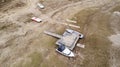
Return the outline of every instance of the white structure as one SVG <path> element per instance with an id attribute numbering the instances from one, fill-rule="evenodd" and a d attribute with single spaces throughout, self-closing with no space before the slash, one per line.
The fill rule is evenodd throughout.
<path id="1" fill-rule="evenodd" d="M 78 43 L 77 46 L 81 48 L 85 48 L 85 45 Z"/>

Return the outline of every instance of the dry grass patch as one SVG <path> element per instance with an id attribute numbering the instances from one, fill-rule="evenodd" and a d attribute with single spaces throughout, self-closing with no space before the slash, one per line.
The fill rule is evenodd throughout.
<path id="1" fill-rule="evenodd" d="M 86 46 L 86 48 L 85 49 L 81 49 L 81 51 L 84 55 L 85 58 L 82 65 L 80 66 L 83 67 L 109 67 L 109 62 L 108 64 L 109 58 L 109 48 L 111 43 L 108 39 L 107 37 L 111 35 L 113 32 L 110 26 L 109 19 L 110 21 L 110 15 L 106 13 L 100 11 L 100 9 L 92 8 L 89 8 L 85 9 L 76 14 L 75 17 L 77 18 L 78 24 L 81 28 L 78 30 L 81 31 L 85 36 L 86 37 L 82 40 L 82 44 L 83 42 Z"/>

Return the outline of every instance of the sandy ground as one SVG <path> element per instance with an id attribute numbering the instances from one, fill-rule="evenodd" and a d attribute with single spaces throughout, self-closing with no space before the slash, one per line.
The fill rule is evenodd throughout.
<path id="1" fill-rule="evenodd" d="M 111 57 L 110 61 L 111 65 L 109 66 L 114 67 L 119 67 L 120 66 L 119 61 L 120 63 L 119 59 L 120 60 L 119 56 L 120 54 L 120 48 L 119 50 L 120 46 L 120 40 L 119 42 L 120 38 L 120 34 L 118 33 L 120 33 L 119 26 L 119 20 L 120 14 L 113 14 L 113 15 L 112 19 L 113 19 L 114 23 L 112 23 L 112 27 L 114 30 L 116 34 L 110 36 L 109 38 L 112 43 L 112 47 L 110 53 Z M 113 18 L 114 17 L 114 20 Z M 117 27 L 118 27 L 118 28 L 117 29 Z"/>
<path id="2" fill-rule="evenodd" d="M 47 36 L 42 32 L 45 30 L 49 30 L 55 32 L 61 33 L 66 29 L 64 28 L 69 28 L 68 26 L 62 25 L 58 23 L 63 23 L 67 22 L 65 20 L 69 18 L 70 19 L 77 13 L 84 9 L 90 8 L 93 7 L 96 9 L 102 8 L 103 12 L 107 12 L 109 11 L 117 5 L 120 1 L 119 0 L 113 1 L 115 0 L 79 0 L 69 0 L 71 1 L 65 0 L 60 0 L 62 1 L 57 0 L 51 1 L 53 0 L 48 0 L 44 1 L 40 0 L 15 0 L 1 5 L 0 10 L 0 55 L 0 67 L 62 67 L 60 66 L 67 67 L 86 67 L 84 61 L 86 55 L 79 52 L 79 50 L 77 51 L 78 50 L 73 51 L 77 54 L 77 57 L 75 58 L 67 58 L 55 52 L 56 45 L 53 43 L 57 40 L 49 36 Z M 112 35 L 108 37 L 113 44 L 111 44 L 112 46 L 110 50 L 110 59 L 108 63 L 108 65 L 104 66 L 98 64 L 98 66 L 95 66 L 95 64 L 89 63 L 95 67 L 119 67 L 119 59 L 117 58 L 120 58 L 118 54 L 119 54 L 119 43 L 120 38 L 119 31 L 119 25 L 118 24 L 120 20 L 118 15 L 112 15 L 111 18 L 111 27 L 114 31 L 114 35 Z M 29 19 L 33 16 L 35 16 L 40 18 L 44 20 L 43 21 L 42 23 L 37 23 L 33 21 L 32 21 Z M 45 9 L 39 9 L 36 5 L 39 1 L 45 5 Z M 87 33 L 83 31 L 83 34 L 84 32 L 87 36 Z M 85 29 L 84 27 L 85 31 L 88 31 Z M 93 33 L 92 31 L 90 35 Z M 87 61 L 90 62 L 91 60 Z M 92 56 L 91 54 L 90 58 Z M 80 29 L 75 29 L 78 30 Z M 118 48 L 118 50 L 116 49 L 117 48 Z"/>

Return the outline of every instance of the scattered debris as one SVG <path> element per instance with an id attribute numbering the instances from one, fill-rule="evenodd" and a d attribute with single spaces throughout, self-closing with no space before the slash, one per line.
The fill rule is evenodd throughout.
<path id="1" fill-rule="evenodd" d="M 81 27 L 76 25 L 65 23 L 59 23 L 61 24 L 72 27 L 79 28 Z"/>
<path id="2" fill-rule="evenodd" d="M 65 23 L 60 23 L 67 26 L 69 24 Z"/>
<path id="3" fill-rule="evenodd" d="M 76 23 L 78 22 L 72 20 L 66 19 L 67 22 Z"/>
<path id="4" fill-rule="evenodd" d="M 56 23 L 64 25 L 66 25 L 67 27 L 68 23 L 60 22 L 62 23 L 58 22 Z"/>
<path id="5" fill-rule="evenodd" d="M 40 7 L 42 9 L 46 8 L 45 7 L 43 4 L 39 3 L 37 4 L 39 8 Z"/>
<path id="6" fill-rule="evenodd" d="M 44 32 L 44 33 L 55 37 L 58 38 L 62 38 L 62 36 L 51 32 L 45 31 Z"/>
<path id="7" fill-rule="evenodd" d="M 118 11 L 114 11 L 113 13 L 117 15 L 120 15 L 120 12 Z"/>
<path id="8" fill-rule="evenodd" d="M 38 22 L 42 22 L 42 19 L 35 17 L 30 18 L 34 21 Z"/>
<path id="9" fill-rule="evenodd" d="M 81 27 L 76 25 L 70 24 L 69 25 L 69 26 L 77 28 L 79 28 Z"/>
<path id="10" fill-rule="evenodd" d="M 120 12 L 118 11 L 114 11 L 113 14 L 113 16 L 120 16 Z"/>
<path id="11" fill-rule="evenodd" d="M 85 45 L 78 43 L 77 46 L 81 48 L 85 48 Z"/>

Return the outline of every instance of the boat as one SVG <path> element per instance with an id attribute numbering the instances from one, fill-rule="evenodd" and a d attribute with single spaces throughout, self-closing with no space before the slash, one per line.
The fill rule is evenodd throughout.
<path id="1" fill-rule="evenodd" d="M 65 56 L 70 57 L 75 57 L 74 53 L 64 45 L 62 43 L 61 46 L 60 44 L 56 50 L 57 52 Z"/>

